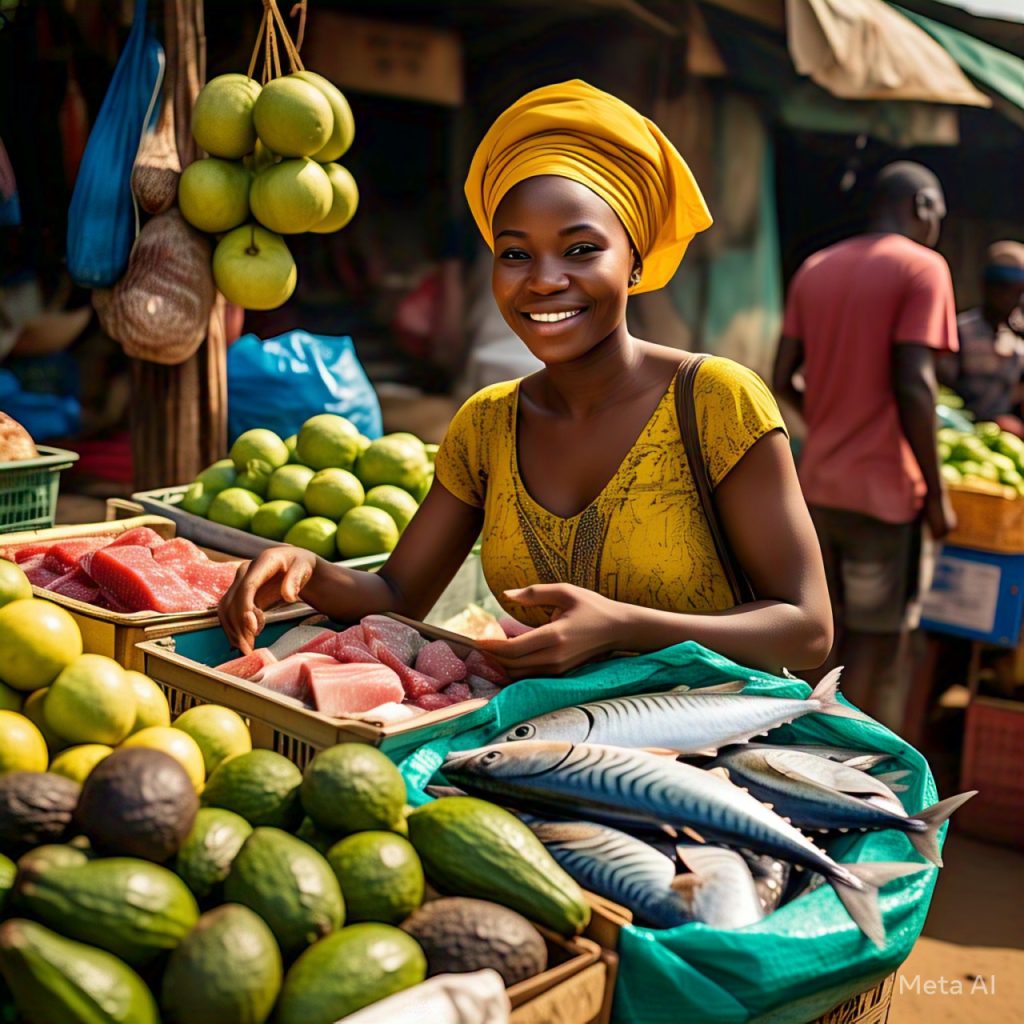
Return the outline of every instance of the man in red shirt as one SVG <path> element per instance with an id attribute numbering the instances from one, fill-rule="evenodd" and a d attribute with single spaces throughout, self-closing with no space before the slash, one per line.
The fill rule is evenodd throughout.
<path id="1" fill-rule="evenodd" d="M 934 249 L 946 210 L 940 182 L 925 166 L 900 161 L 883 168 L 876 181 L 868 230 L 808 257 L 791 282 L 773 380 L 775 392 L 802 412 L 808 429 L 798 471 L 823 551 L 837 634 L 831 662 L 845 664 L 843 692 L 867 713 L 890 720 L 899 714 L 890 701 L 900 682 L 907 637 L 919 619 L 919 595 L 930 584 L 929 540 L 921 526 L 937 541 L 956 525 L 940 473 L 936 445 L 934 356 L 958 348 L 954 299 L 949 267 Z M 793 381 L 799 371 L 805 379 L 802 393 Z"/>

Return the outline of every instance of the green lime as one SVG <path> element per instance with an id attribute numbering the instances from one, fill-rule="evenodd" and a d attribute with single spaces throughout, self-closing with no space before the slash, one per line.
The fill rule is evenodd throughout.
<path id="1" fill-rule="evenodd" d="M 398 527 L 400 533 L 404 531 L 418 509 L 417 500 L 407 491 L 393 485 L 381 485 L 371 489 L 366 495 L 365 505 L 369 507 L 378 508 L 388 513 Z"/>
<path id="2" fill-rule="evenodd" d="M 136 719 L 136 700 L 132 684 L 117 661 L 101 655 L 87 653 L 81 655 L 64 668 L 51 685 L 43 706 L 44 717 L 49 728 L 66 741 L 76 744 L 97 743 L 115 746 L 128 736 Z"/>
<path id="3" fill-rule="evenodd" d="M 349 511 L 363 503 L 365 493 L 362 485 L 356 476 L 347 470 L 336 468 L 327 468 L 316 473 L 309 482 L 305 495 L 304 503 L 308 511 L 315 516 L 322 516 L 337 522 Z"/>
<path id="4" fill-rule="evenodd" d="M 358 441 L 358 454 L 362 454 L 370 445 L 372 443 L 372 439 L 364 435 L 360 434 Z"/>
<path id="5" fill-rule="evenodd" d="M 269 463 L 261 459 L 252 459 L 246 465 L 245 470 L 238 475 L 235 482 L 236 487 L 251 491 L 262 498 L 266 497 L 273 470 Z"/>
<path id="6" fill-rule="evenodd" d="M 194 515 L 206 518 L 210 507 L 216 495 L 214 492 L 208 491 L 203 483 L 196 481 L 190 485 L 183 496 L 180 504 L 183 510 Z"/>
<path id="7" fill-rule="evenodd" d="M 344 516 L 337 528 L 337 551 L 343 559 L 362 557 L 389 552 L 395 548 L 399 538 L 399 528 L 388 513 L 379 508 L 361 506 L 353 509 Z"/>
<path id="8" fill-rule="evenodd" d="M 0 710 L 5 710 L 21 712 L 24 701 L 24 695 L 19 691 L 0 681 Z"/>
<path id="9" fill-rule="evenodd" d="M 436 456 L 439 449 L 439 445 L 434 443 L 424 444 L 424 450 L 429 462 L 433 465 L 435 462 Z"/>
<path id="10" fill-rule="evenodd" d="M 425 882 L 423 869 L 417 853 L 408 840 L 391 832 L 367 831 L 348 836 L 337 843 L 327 852 L 327 858 L 340 883 L 346 908 L 346 923 L 373 921 L 389 924 L 398 924 L 423 903 Z"/>
<path id="11" fill-rule="evenodd" d="M 33 595 L 31 584 L 19 566 L 13 562 L 0 559 L 0 608 L 15 600 L 31 599 Z"/>
<path id="12" fill-rule="evenodd" d="M 258 509 L 251 523 L 251 532 L 256 535 L 273 541 L 282 541 L 292 527 L 306 517 L 306 512 L 302 505 L 289 500 L 273 500 L 265 503 Z"/>
<path id="13" fill-rule="evenodd" d="M 136 701 L 136 715 L 131 732 L 134 733 L 146 728 L 157 726 L 170 726 L 170 712 L 166 696 L 160 688 L 149 676 L 135 670 L 126 670 L 125 674 L 132 687 Z"/>
<path id="14" fill-rule="evenodd" d="M 57 755 L 53 760 L 48 770 L 53 773 L 64 776 L 78 783 L 83 783 L 96 765 L 106 757 L 113 752 L 113 748 L 103 744 L 84 744 L 69 747 Z"/>
<path id="15" fill-rule="evenodd" d="M 354 470 L 367 489 L 384 484 L 392 484 L 413 492 L 422 483 L 423 477 L 427 475 L 430 464 L 421 441 L 409 434 L 391 434 L 375 440 L 359 457 Z"/>
<path id="16" fill-rule="evenodd" d="M 208 519 L 219 524 L 242 530 L 248 530 L 255 514 L 263 503 L 259 495 L 239 487 L 231 487 L 219 493 L 211 504 L 208 513 Z"/>
<path id="17" fill-rule="evenodd" d="M 45 740 L 41 732 L 27 717 L 12 711 L 0 711 L 0 776 L 12 771 L 45 772 L 49 761 L 49 754 Z"/>
<path id="18" fill-rule="evenodd" d="M 326 559 L 333 559 L 335 552 L 335 540 L 338 528 L 332 520 L 322 517 L 310 517 L 301 520 L 289 529 L 284 539 L 285 543 L 306 549 Z"/>
<path id="19" fill-rule="evenodd" d="M 435 478 L 433 467 L 431 466 L 430 470 L 424 477 L 420 485 L 415 490 L 411 492 L 417 503 L 422 503 L 431 489 Z"/>
<path id="20" fill-rule="evenodd" d="M 229 708 L 212 704 L 201 704 L 185 711 L 174 722 L 172 727 L 188 734 L 196 742 L 203 756 L 206 777 L 210 775 L 226 760 L 249 752 L 253 749 L 249 728 L 239 714 Z"/>
<path id="21" fill-rule="evenodd" d="M 45 698 L 49 691 L 49 686 L 34 691 L 26 696 L 21 713 L 31 721 L 39 730 L 43 736 L 51 755 L 59 752 L 66 748 L 69 744 L 53 732 L 46 723 L 44 712 Z"/>
<path id="22" fill-rule="evenodd" d="M 201 798 L 202 804 L 234 811 L 254 826 L 270 826 L 290 830 L 297 827 L 301 819 L 299 792 L 303 775 L 294 764 L 282 755 L 270 750 L 257 749 L 222 761 L 209 777 Z"/>
<path id="23" fill-rule="evenodd" d="M 290 464 L 276 469 L 270 479 L 266 497 L 272 500 L 284 500 L 290 502 L 302 504 L 307 487 L 315 475 L 315 471 L 305 466 L 297 464 Z"/>
<path id="24" fill-rule="evenodd" d="M 386 755 L 374 747 L 357 743 L 342 743 L 317 753 L 306 767 L 301 787 L 301 799 L 304 810 L 318 827 L 328 832 L 343 834 L 368 830 L 391 830 L 402 821 L 406 795 L 405 784 L 397 768 Z"/>
<path id="25" fill-rule="evenodd" d="M 11 601 L 0 609 L 0 679 L 15 689 L 29 691 L 48 686 L 62 669 L 82 653 L 82 640 L 80 630 L 73 617 L 65 609 L 50 601 L 31 598 Z"/>
<path id="26" fill-rule="evenodd" d="M 261 428 L 257 428 L 245 432 L 237 438 L 231 448 L 230 457 L 237 471 L 242 473 L 252 459 L 259 459 L 267 463 L 272 471 L 288 462 L 288 451 L 282 439 L 275 432 Z"/>
<path id="27" fill-rule="evenodd" d="M 222 459 L 203 470 L 196 478 L 195 482 L 203 485 L 205 492 L 214 495 L 234 484 L 237 473 L 234 463 L 231 459 Z"/>
<path id="28" fill-rule="evenodd" d="M 294 434 L 284 439 L 285 445 L 289 452 L 289 464 L 300 464 L 297 455 L 297 445 L 298 435 Z"/>
<path id="29" fill-rule="evenodd" d="M 347 418 L 333 414 L 325 413 L 309 418 L 299 431 L 297 443 L 297 454 L 301 463 L 315 469 L 334 468 L 350 469 L 359 453 L 359 431 Z"/>

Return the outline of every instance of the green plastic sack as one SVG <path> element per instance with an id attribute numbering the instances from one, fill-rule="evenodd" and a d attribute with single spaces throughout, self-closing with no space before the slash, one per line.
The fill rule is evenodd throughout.
<path id="1" fill-rule="evenodd" d="M 938 870 L 926 863 L 923 870 L 885 885 L 879 900 L 886 933 L 886 947 L 878 950 L 858 929 L 828 885 L 804 894 L 753 926 L 727 932 L 696 923 L 665 930 L 626 925 L 620 936 L 620 960 L 613 1019 L 619 1024 L 803 1024 L 886 977 L 907 957 L 923 926 Z M 811 689 L 804 683 L 744 668 L 692 642 L 651 654 L 617 659 L 583 667 L 565 678 L 525 680 L 508 687 L 485 706 L 465 717 L 462 731 L 427 744 L 400 763 L 412 804 L 429 801 L 424 790 L 449 750 L 474 748 L 500 739 L 511 726 L 528 717 L 586 700 L 664 690 L 684 683 L 695 688 L 741 678 L 748 683 L 744 692 L 806 698 Z M 832 744 L 891 753 L 895 759 L 885 770 L 911 769 L 902 798 L 907 809 L 920 810 L 937 800 L 934 781 L 923 756 L 878 722 L 810 715 L 774 732 L 773 740 Z M 830 849 L 841 861 L 922 861 L 903 833 L 893 830 L 845 836 Z"/>

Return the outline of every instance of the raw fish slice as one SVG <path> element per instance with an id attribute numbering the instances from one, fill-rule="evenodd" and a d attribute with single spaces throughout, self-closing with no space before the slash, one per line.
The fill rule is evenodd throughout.
<path id="1" fill-rule="evenodd" d="M 377 661 L 366 644 L 358 639 L 350 628 L 334 635 L 330 640 L 317 649 L 332 656 L 342 662 Z"/>
<path id="2" fill-rule="evenodd" d="M 415 718 L 425 713 L 423 710 L 411 704 L 388 702 L 353 717 L 380 722 L 384 724 L 395 724 Z"/>
<path id="3" fill-rule="evenodd" d="M 193 563 L 184 565 L 177 571 L 181 579 L 190 587 L 210 597 L 208 604 L 216 604 L 231 586 L 236 577 L 241 561 L 216 562 L 211 561 L 206 563 Z"/>
<path id="4" fill-rule="evenodd" d="M 426 644 L 416 657 L 415 669 L 444 683 L 453 683 L 465 679 L 467 674 L 466 665 L 445 641 L 438 640 Z"/>
<path id="5" fill-rule="evenodd" d="M 507 685 L 511 680 L 503 668 L 495 661 L 489 658 L 480 651 L 472 650 L 465 660 L 466 667 L 469 674 L 479 676 L 499 686 Z"/>
<path id="6" fill-rule="evenodd" d="M 367 645 L 372 647 L 372 641 L 376 640 L 387 646 L 396 657 L 408 667 L 413 667 L 419 650 L 427 643 L 414 628 L 383 615 L 368 615 L 360 621 Z"/>
<path id="7" fill-rule="evenodd" d="M 292 654 L 305 650 L 321 638 L 325 640 L 334 635 L 332 631 L 323 627 L 301 625 L 294 627 L 283 634 L 269 647 L 277 659 L 282 660 Z"/>
<path id="8" fill-rule="evenodd" d="M 33 586 L 44 588 L 50 583 L 60 578 L 62 574 L 54 573 L 43 564 L 45 560 L 45 554 L 41 553 L 18 563 L 20 567 Z"/>
<path id="9" fill-rule="evenodd" d="M 53 542 L 45 543 L 30 543 L 14 547 L 0 549 L 0 558 L 14 562 L 19 565 L 38 556 L 44 556 L 51 546 Z"/>
<path id="10" fill-rule="evenodd" d="M 325 651 L 341 638 L 349 638 L 364 645 L 364 638 L 361 628 L 357 625 L 341 631 L 337 631 L 325 628 L 321 631 L 320 635 L 310 640 L 299 649 L 299 653 L 304 653 L 308 651 L 320 653 Z"/>
<path id="11" fill-rule="evenodd" d="M 462 701 L 455 698 L 449 697 L 442 693 L 425 693 L 416 698 L 410 698 L 409 703 L 418 708 L 424 711 L 433 711 L 452 706 Z"/>
<path id="12" fill-rule="evenodd" d="M 472 699 L 472 694 L 470 686 L 466 683 L 462 682 L 454 682 L 449 685 L 442 691 L 444 695 L 453 698 L 459 702 Z"/>
<path id="13" fill-rule="evenodd" d="M 99 589 L 88 576 L 80 568 L 75 568 L 49 583 L 46 588 L 49 592 L 88 604 L 94 604 L 99 595 Z"/>
<path id="14" fill-rule="evenodd" d="M 361 713 L 385 703 L 400 702 L 404 697 L 404 690 L 397 674 L 384 665 L 328 664 L 305 663 L 301 668 L 302 678 L 318 711 L 333 717 L 341 717 L 355 713 Z"/>
<path id="15" fill-rule="evenodd" d="M 471 695 L 474 699 L 490 699 L 502 691 L 500 687 L 488 680 L 476 675 L 470 675 L 466 681 L 470 689 Z"/>
<path id="16" fill-rule="evenodd" d="M 52 571 L 63 575 L 79 567 L 83 556 L 110 545 L 109 538 L 88 537 L 63 541 L 50 545 L 44 560 L 44 566 Z"/>
<path id="17" fill-rule="evenodd" d="M 279 694 L 301 700 L 306 700 L 309 695 L 307 680 L 302 671 L 305 664 L 337 664 L 328 655 L 309 653 L 296 653 L 285 659 L 269 665 L 257 675 L 253 677 L 252 681 Z"/>
<path id="18" fill-rule="evenodd" d="M 211 561 L 206 554 L 197 546 L 186 538 L 176 538 L 163 542 L 152 548 L 154 560 L 163 565 L 167 565 L 173 568 L 186 564 L 207 564 Z M 137 531 L 129 531 L 130 534 Z"/>
<path id="19" fill-rule="evenodd" d="M 142 546 L 154 549 L 165 544 L 165 539 L 149 527 L 143 526 L 130 529 L 122 534 L 110 543 L 110 546 Z"/>
<path id="20" fill-rule="evenodd" d="M 406 665 L 382 642 L 374 639 L 369 646 L 374 657 L 397 673 L 402 682 L 407 697 L 412 701 L 423 695 L 438 692 L 442 686 L 441 682 L 413 669 Z"/>
<path id="21" fill-rule="evenodd" d="M 122 606 L 131 611 L 151 610 L 165 613 L 200 610 L 206 606 L 205 599 L 199 599 L 179 576 L 154 561 L 150 549 L 142 546 L 122 546 L 115 548 L 103 548 L 84 555 L 82 559 L 82 568 L 102 589 L 114 597 Z"/>
<path id="22" fill-rule="evenodd" d="M 112 611 L 119 614 L 131 614 L 131 610 L 112 594 L 101 587 L 95 603 L 97 607 Z"/>
<path id="23" fill-rule="evenodd" d="M 246 680 L 252 679 L 266 667 L 278 661 L 270 648 L 255 649 L 251 654 L 233 659 L 215 667 L 215 670 Z"/>
<path id="24" fill-rule="evenodd" d="M 506 615 L 499 618 L 498 623 L 507 638 L 515 638 L 535 628 L 522 623 L 510 616 Z"/>

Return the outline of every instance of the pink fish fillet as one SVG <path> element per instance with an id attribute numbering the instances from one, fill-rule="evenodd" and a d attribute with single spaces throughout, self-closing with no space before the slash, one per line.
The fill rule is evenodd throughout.
<path id="1" fill-rule="evenodd" d="M 131 612 L 148 610 L 166 613 L 199 610 L 207 606 L 206 598 L 197 596 L 189 586 L 173 572 L 155 562 L 149 548 L 142 546 L 121 546 L 114 548 L 106 547 L 84 555 L 82 559 L 82 568 L 100 587 Z"/>
<path id="2" fill-rule="evenodd" d="M 183 581 L 197 592 L 207 596 L 207 605 L 217 604 L 236 578 L 238 568 L 242 563 L 238 561 L 217 562 L 209 561 L 205 563 L 192 563 L 183 565 L 177 573 Z"/>
<path id="3" fill-rule="evenodd" d="M 511 680 L 501 665 L 478 650 L 471 650 L 465 661 L 466 668 L 469 674 L 479 676 L 499 686 L 507 685 Z"/>
<path id="4" fill-rule="evenodd" d="M 450 697 L 442 693 L 426 693 L 414 698 L 410 698 L 410 703 L 424 711 L 434 711 L 454 705 L 461 702 L 458 698 Z"/>
<path id="5" fill-rule="evenodd" d="M 328 655 L 312 653 L 297 653 L 266 667 L 257 675 L 253 677 L 252 681 L 279 694 L 304 701 L 309 698 L 308 679 L 302 672 L 304 665 L 333 665 L 338 663 Z"/>
<path id="6" fill-rule="evenodd" d="M 100 594 L 99 588 L 94 584 L 90 577 L 79 568 L 75 568 L 49 583 L 46 588 L 49 592 L 88 604 L 95 604 Z"/>
<path id="7" fill-rule="evenodd" d="M 278 659 L 282 659 L 290 655 L 311 648 L 314 641 L 326 640 L 335 636 L 334 632 L 323 627 L 300 625 L 287 631 L 273 643 L 269 646 Z"/>
<path id="8" fill-rule="evenodd" d="M 149 527 L 143 526 L 133 528 L 125 532 L 111 542 L 111 546 L 143 546 L 154 549 L 164 544 L 166 540 Z"/>
<path id="9" fill-rule="evenodd" d="M 421 696 L 439 691 L 443 684 L 439 681 L 413 669 L 406 665 L 393 653 L 389 647 L 379 640 L 372 640 L 370 646 L 371 653 L 382 663 L 396 672 L 401 680 L 407 698 L 412 701 Z"/>
<path id="10" fill-rule="evenodd" d="M 381 664 L 321 664 L 308 662 L 302 666 L 301 671 L 317 710 L 332 717 L 338 717 L 365 712 L 382 704 L 400 702 L 404 697 L 404 689 L 396 673 Z"/>
<path id="11" fill-rule="evenodd" d="M 468 672 L 464 663 L 445 641 L 438 640 L 426 644 L 416 656 L 415 669 L 444 683 L 454 683 L 466 678 Z"/>
<path id="12" fill-rule="evenodd" d="M 403 663 L 410 667 L 414 666 L 417 655 L 426 642 L 415 629 L 384 615 L 370 615 L 363 618 L 361 624 L 367 645 L 371 647 L 374 640 L 381 642 Z"/>
<path id="13" fill-rule="evenodd" d="M 277 662 L 277 658 L 269 648 L 258 648 L 248 655 L 233 659 L 215 667 L 219 671 L 239 678 L 248 680 L 259 674 L 266 667 Z"/>
<path id="14" fill-rule="evenodd" d="M 38 556 L 44 556 L 52 545 L 53 541 L 44 543 L 29 543 L 0 549 L 0 558 L 22 565 L 27 561 Z"/>
<path id="15" fill-rule="evenodd" d="M 63 541 L 52 544 L 46 553 L 44 566 L 54 572 L 65 574 L 74 569 L 78 568 L 84 556 L 110 545 L 110 537 L 87 537 Z"/>
<path id="16" fill-rule="evenodd" d="M 207 555 L 197 546 L 186 538 L 176 538 L 160 543 L 152 548 L 154 561 L 178 570 L 181 565 L 190 564 L 206 564 L 210 561 Z"/>
<path id="17" fill-rule="evenodd" d="M 43 565 L 46 554 L 40 553 L 17 563 L 33 586 L 45 588 L 49 584 L 60 578 L 61 574 L 54 573 Z"/>

